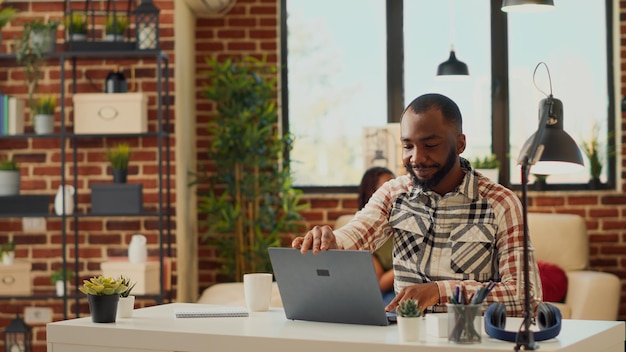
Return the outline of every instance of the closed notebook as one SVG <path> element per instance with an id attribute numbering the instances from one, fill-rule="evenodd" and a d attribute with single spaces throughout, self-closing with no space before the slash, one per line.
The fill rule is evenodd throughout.
<path id="1" fill-rule="evenodd" d="M 174 311 L 175 317 L 178 318 L 192 318 L 215 317 L 248 317 L 248 312 L 245 307 L 231 306 L 222 306 L 208 307 L 203 305 L 203 306 L 197 308 L 193 307 L 187 307 L 178 309 Z"/>

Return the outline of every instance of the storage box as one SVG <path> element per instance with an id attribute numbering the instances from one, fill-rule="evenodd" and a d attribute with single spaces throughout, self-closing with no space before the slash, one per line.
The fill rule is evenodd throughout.
<path id="1" fill-rule="evenodd" d="M 51 195 L 15 195 L 13 196 L 0 196 L 0 214 L 11 214 L 27 216 L 28 215 L 44 216 L 49 214 L 49 206 L 51 202 Z"/>
<path id="2" fill-rule="evenodd" d="M 113 184 L 96 184 L 91 186 L 91 212 L 94 214 L 112 215 L 123 214 L 140 214 L 142 211 L 142 184 L 127 184 L 115 183 Z"/>
<path id="3" fill-rule="evenodd" d="M 29 262 L 15 260 L 14 263 L 10 265 L 0 264 L 0 295 L 4 296 L 9 295 L 32 295 L 31 263 Z"/>
<path id="4" fill-rule="evenodd" d="M 101 263 L 101 268 L 104 276 L 110 276 L 118 279 L 122 275 L 127 278 L 129 278 L 131 282 L 137 282 L 131 293 L 132 295 L 151 294 L 158 294 L 159 292 L 160 281 L 159 274 L 159 261 L 148 261 L 144 263 L 131 263 L 127 261 L 109 261 Z"/>
<path id="5" fill-rule="evenodd" d="M 105 134 L 142 133 L 147 132 L 147 96 L 143 93 L 83 93 L 73 95 L 74 103 L 74 134 Z"/>

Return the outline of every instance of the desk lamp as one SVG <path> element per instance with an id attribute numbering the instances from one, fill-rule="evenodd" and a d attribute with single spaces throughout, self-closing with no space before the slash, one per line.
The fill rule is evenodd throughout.
<path id="1" fill-rule="evenodd" d="M 550 84 L 550 94 L 539 103 L 539 123 L 537 131 L 524 143 L 517 161 L 521 171 L 523 218 L 524 227 L 523 232 L 523 246 L 524 304 L 523 323 L 517 335 L 515 350 L 517 352 L 523 346 L 525 350 L 536 350 L 538 346 L 530 329 L 533 313 L 530 302 L 529 261 L 529 239 L 527 199 L 528 178 L 531 166 L 534 173 L 547 175 L 561 173 L 570 173 L 584 166 L 582 155 L 576 143 L 563 129 L 563 105 L 561 101 L 553 97 L 550 74 L 546 63 L 540 62 L 535 69 L 533 75 L 534 80 L 537 70 L 542 64 L 546 67 Z"/>

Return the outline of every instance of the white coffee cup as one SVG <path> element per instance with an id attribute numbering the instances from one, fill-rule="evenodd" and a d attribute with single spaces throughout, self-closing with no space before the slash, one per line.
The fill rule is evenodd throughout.
<path id="1" fill-rule="evenodd" d="M 259 312 L 268 311 L 270 303 L 272 290 L 272 282 L 273 278 L 272 274 L 266 273 L 250 273 L 248 274 L 244 274 L 243 278 L 244 286 L 244 293 L 246 305 L 249 312 Z"/>

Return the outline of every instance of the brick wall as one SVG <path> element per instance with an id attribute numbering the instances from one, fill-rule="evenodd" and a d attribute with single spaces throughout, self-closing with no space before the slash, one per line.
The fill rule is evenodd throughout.
<path id="1" fill-rule="evenodd" d="M 574 213 L 585 217 L 589 230 L 591 262 L 591 269 L 616 273 L 626 285 L 626 196 L 622 195 L 626 187 L 626 174 L 622 174 L 617 191 L 533 192 L 529 194 L 530 211 L 568 213 Z M 244 55 L 248 54 L 277 56 L 279 44 L 277 27 L 279 21 L 276 0 L 238 0 L 234 9 L 223 18 L 198 21 L 198 63 L 202 64 L 204 56 Z M 355 212 L 357 206 L 356 195 L 343 194 L 339 195 L 306 195 L 305 200 L 311 207 L 305 213 L 307 227 L 322 224 L 332 224 L 339 215 Z M 215 274 L 216 264 L 212 259 L 212 249 L 200 245 L 200 288 L 203 289 L 220 279 Z M 202 165 L 210 167 L 210 163 L 203 158 L 203 150 L 210 139 L 205 132 L 206 121 L 212 116 L 212 106 L 200 97 L 198 123 L 199 121 L 198 156 Z M 622 320 L 626 319 L 626 296 L 623 294 L 619 317 Z M 622 18 L 626 8 L 626 2 L 621 1 L 619 10 Z M 626 29 L 622 25 L 620 37 L 622 42 L 626 33 Z M 623 168 L 626 163 L 622 157 L 617 157 Z M 624 126 L 624 116 L 619 116 L 622 126 Z M 621 96 L 626 95 L 626 89 L 622 88 Z M 622 142 L 626 141 L 622 134 Z"/>
<path id="2" fill-rule="evenodd" d="M 79 258 L 78 268 L 81 280 L 100 273 L 100 263 L 110 258 L 126 256 L 130 236 L 136 232 L 147 235 L 150 256 L 158 256 L 158 219 L 154 217 L 103 217 L 99 218 L 81 218 L 77 225 L 71 220 L 66 224 L 68 230 L 66 256 L 72 269 L 77 254 Z M 140 138 L 80 138 L 77 143 L 78 179 L 78 212 L 86 212 L 90 206 L 90 184 L 112 182 L 111 170 L 104 158 L 106 148 L 127 141 L 133 149 L 128 179 L 128 183 L 142 183 L 144 208 L 156 211 L 158 203 L 158 186 L 157 139 L 153 137 Z M 54 195 L 61 182 L 61 148 L 65 149 L 68 164 L 64 171 L 67 184 L 74 178 L 72 150 L 74 146 L 69 142 L 62 146 L 56 138 L 20 138 L 15 139 L 0 139 L 0 158 L 13 157 L 21 164 L 21 193 Z M 60 218 L 46 218 L 46 231 L 24 232 L 21 219 L 0 217 L 0 244 L 12 239 L 17 245 L 16 258 L 31 261 L 33 291 L 34 295 L 52 295 L 55 289 L 50 282 L 50 274 L 61 266 L 62 223 Z M 157 131 L 156 61 L 152 59 L 130 60 L 78 60 L 77 65 L 77 91 L 82 93 L 91 92 L 103 92 L 106 75 L 120 65 L 130 87 L 131 66 L 135 68 L 137 89 L 149 95 L 149 131 Z M 21 24 L 34 18 L 63 18 L 63 1 L 41 2 L 10 2 L 10 5 L 19 9 L 19 16 L 2 29 L 2 53 L 12 53 L 14 44 L 21 33 Z M 26 306 L 49 307 L 54 311 L 54 320 L 63 319 L 63 300 L 34 299 L 20 299 L 0 300 L 0 327 L 6 327 L 17 312 L 21 314 Z M 24 69 L 13 61 L 0 59 L 0 93 L 26 98 L 26 92 Z M 173 71 L 173 0 L 164 0 L 154 2 L 160 10 L 160 46 L 170 57 L 170 78 Z M 46 62 L 37 96 L 42 93 L 59 95 L 61 89 L 59 60 L 51 59 Z M 71 66 L 69 61 L 65 62 L 66 76 L 66 108 L 65 125 L 71 127 Z M 45 325 L 34 325 L 34 351 L 45 351 Z M 78 310 L 82 316 L 90 314 L 87 301 L 83 298 L 77 308 L 72 299 L 68 303 L 68 316 L 73 318 Z M 172 162 L 170 187 L 174 189 L 175 171 L 174 148 L 170 153 Z M 59 106 L 55 115 L 57 133 L 61 126 L 61 114 Z M 154 299 L 139 299 L 137 306 L 154 305 Z M 34 131 L 28 112 L 25 124 L 27 133 Z M 59 27 L 57 44 L 60 50 L 64 35 Z M 73 247 L 74 240 L 79 243 L 79 254 Z M 170 79 L 170 91 L 174 90 L 173 79 Z M 77 226 L 78 239 L 73 236 Z M 171 107 L 170 118 L 175 118 Z M 176 200 L 172 193 L 172 206 Z M 173 136 L 169 143 L 174 146 Z"/>

